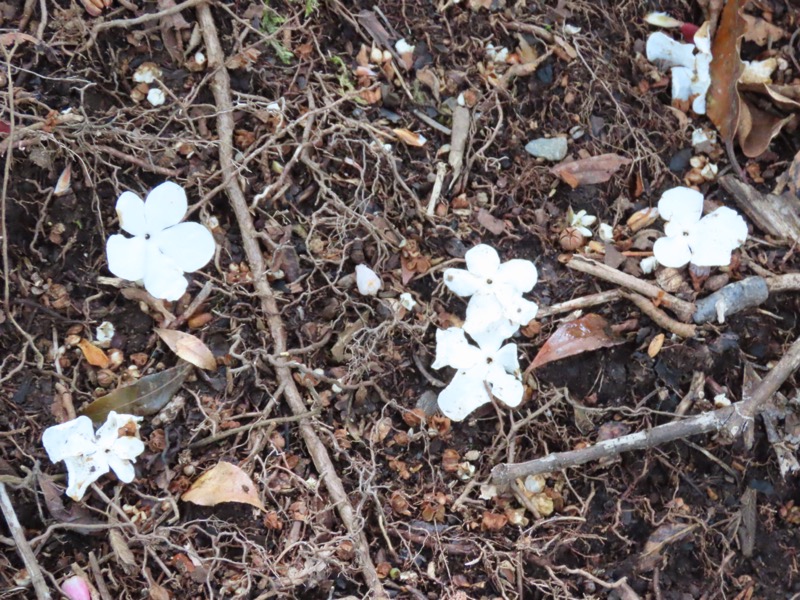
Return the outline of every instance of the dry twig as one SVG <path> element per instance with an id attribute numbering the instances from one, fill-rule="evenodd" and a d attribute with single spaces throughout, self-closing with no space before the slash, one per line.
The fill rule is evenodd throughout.
<path id="1" fill-rule="evenodd" d="M 366 583 L 375 598 L 386 598 L 380 578 L 370 556 L 368 541 L 348 496 L 325 447 L 308 419 L 303 419 L 298 426 L 315 465 L 353 542 L 356 555 Z M 276 355 L 286 351 L 286 332 L 274 294 L 265 275 L 267 268 L 257 240 L 257 236 L 246 198 L 235 177 L 227 181 L 226 189 L 242 235 L 242 242 L 253 276 L 255 289 L 267 319 Z M 235 172 L 236 167 L 233 157 L 234 120 L 229 75 L 224 65 L 225 57 L 209 5 L 202 2 L 197 8 L 198 19 L 206 45 L 209 67 L 215 70 L 211 86 L 218 110 L 217 119 L 220 165 L 225 172 Z M 275 370 L 279 383 L 284 389 L 284 395 L 293 413 L 299 415 L 305 413 L 307 408 L 288 367 L 279 365 Z"/>

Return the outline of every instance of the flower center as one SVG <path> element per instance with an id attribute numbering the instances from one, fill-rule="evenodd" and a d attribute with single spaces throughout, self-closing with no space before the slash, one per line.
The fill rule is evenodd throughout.
<path id="1" fill-rule="evenodd" d="M 488 364 L 492 364 L 493 362 L 493 358 L 491 357 L 487 357 L 486 359 L 486 363 Z"/>
<path id="2" fill-rule="evenodd" d="M 144 239 L 147 240 L 148 240 L 152 237 L 151 236 L 149 233 L 145 233 L 144 235 Z"/>
<path id="3" fill-rule="evenodd" d="M 491 278 L 487 278 L 486 282 L 488 285 L 492 285 L 493 282 Z"/>

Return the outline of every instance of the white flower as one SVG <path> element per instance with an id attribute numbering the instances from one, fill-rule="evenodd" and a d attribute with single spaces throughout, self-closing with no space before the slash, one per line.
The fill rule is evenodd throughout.
<path id="1" fill-rule="evenodd" d="M 537 315 L 538 307 L 535 303 L 522 298 L 522 294 L 530 291 L 537 282 L 538 274 L 536 268 L 530 260 L 513 259 L 501 264 L 498 253 L 489 245 L 479 244 L 465 253 L 466 270 L 450 268 L 444 271 L 444 282 L 449 289 L 459 296 L 472 298 L 467 308 L 464 328 L 473 338 L 499 319 L 505 319 L 516 325 L 525 325 Z"/>
<path id="2" fill-rule="evenodd" d="M 204 266 L 212 258 L 215 248 L 215 242 L 209 230 L 201 224 L 193 222 L 180 223 L 187 209 L 186 192 L 176 183 L 166 182 L 151 190 L 144 202 L 133 192 L 124 192 L 117 201 L 116 210 L 120 220 L 120 227 L 135 237 L 127 238 L 120 234 L 111 235 L 107 242 L 107 254 L 109 270 L 118 277 L 132 281 L 143 281 L 145 289 L 154 297 L 172 301 L 181 298 L 189 284 L 182 273 L 196 271 Z"/>
<path id="3" fill-rule="evenodd" d="M 600 239 L 604 242 L 610 243 L 614 241 L 614 231 L 612 226 L 606 223 L 601 223 L 599 226 L 599 235 Z"/>
<path id="4" fill-rule="evenodd" d="M 730 263 L 731 253 L 746 241 L 747 234 L 747 225 L 741 216 L 735 211 L 726 207 L 721 207 L 701 218 L 703 207 L 703 196 L 700 192 L 684 187 L 678 187 L 667 191 L 661 197 L 658 207 L 660 215 L 667 221 L 664 228 L 666 236 L 657 240 L 653 249 L 654 255 L 660 264 L 668 267 L 679 268 L 690 262 L 697 266 L 724 266 Z"/>
<path id="5" fill-rule="evenodd" d="M 588 227 L 594 224 L 597 220 L 597 216 L 588 215 L 586 210 L 581 210 L 574 214 L 570 206 L 567 213 L 567 218 L 569 225 L 577 230 L 585 237 L 592 237 L 592 231 Z"/>
<path id="6" fill-rule="evenodd" d="M 360 294 L 367 296 L 375 296 L 382 287 L 382 282 L 379 276 L 370 268 L 363 264 L 358 264 L 355 269 L 357 287 Z"/>
<path id="7" fill-rule="evenodd" d="M 495 47 L 492 43 L 488 43 L 485 49 L 487 58 L 492 61 L 496 63 L 504 63 L 508 60 L 509 51 L 505 46 Z"/>
<path id="8" fill-rule="evenodd" d="M 519 366 L 516 344 L 507 344 L 501 347 L 502 342 L 508 335 L 508 330 L 501 327 L 495 330 L 486 332 L 477 338 L 478 347 L 467 342 L 463 328 L 450 328 L 446 330 L 437 330 L 436 335 L 437 344 L 435 360 L 431 367 L 437 369 L 447 366 L 456 368 L 457 372 L 450 383 L 438 396 L 438 404 L 441 411 L 452 420 L 459 421 L 484 404 L 491 402 L 492 395 L 511 408 L 519 405 L 523 396 L 523 386 L 519 378 Z"/>
<path id="9" fill-rule="evenodd" d="M 147 101 L 153 106 L 159 106 L 165 104 L 166 97 L 163 91 L 159 88 L 151 88 L 148 92 L 147 97 Z"/>
<path id="10" fill-rule="evenodd" d="M 414 299 L 410 293 L 406 292 L 405 293 L 401 293 L 399 297 L 399 301 L 402 307 L 411 312 L 417 304 L 417 303 Z"/>
<path id="11" fill-rule="evenodd" d="M 138 423 L 142 418 L 131 415 L 121 414 L 111 411 L 106 421 L 95 434 L 90 417 L 81 416 L 73 420 L 46 429 L 42 437 L 43 445 L 53 463 L 64 461 L 67 467 L 69 480 L 67 495 L 75 501 L 81 500 L 90 484 L 112 469 L 120 480 L 125 483 L 133 481 L 135 474 L 133 464 L 137 456 L 144 451 L 144 444 L 138 437 Z"/>
<path id="12" fill-rule="evenodd" d="M 646 45 L 646 55 L 649 62 L 661 61 L 671 68 L 672 80 L 672 95 L 673 99 L 686 101 L 693 96 L 692 109 L 696 114 L 706 114 L 706 95 L 711 83 L 710 76 L 710 65 L 712 58 L 708 23 L 706 22 L 698 29 L 693 38 L 695 44 L 687 44 L 678 42 L 662 32 L 655 32 L 649 36 Z"/>

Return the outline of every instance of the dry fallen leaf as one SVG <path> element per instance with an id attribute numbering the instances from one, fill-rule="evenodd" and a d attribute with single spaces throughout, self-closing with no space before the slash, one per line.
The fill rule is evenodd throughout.
<path id="1" fill-rule="evenodd" d="M 501 235 L 505 230 L 505 223 L 504 221 L 493 216 L 486 209 L 482 208 L 478 211 L 477 218 L 478 223 L 495 235 Z"/>
<path id="2" fill-rule="evenodd" d="M 71 165 L 68 164 L 62 172 L 57 181 L 56 185 L 54 189 L 54 195 L 58 197 L 68 192 L 70 188 L 71 184 Z"/>
<path id="3" fill-rule="evenodd" d="M 639 569 L 644 572 L 651 571 L 657 566 L 667 545 L 678 541 L 693 531 L 697 526 L 696 524 L 674 523 L 669 523 L 661 526 L 654 531 L 647 540 L 643 553 L 639 557 Z"/>
<path id="4" fill-rule="evenodd" d="M 91 365 L 97 367 L 104 368 L 104 369 L 108 367 L 110 362 L 108 357 L 103 350 L 93 344 L 85 339 L 81 339 L 78 345 L 87 361 Z"/>
<path id="5" fill-rule="evenodd" d="M 740 56 L 741 39 L 744 33 L 745 22 L 740 13 L 741 0 L 729 0 L 725 6 L 712 45 L 712 61 L 710 67 L 711 84 L 707 96 L 707 115 L 716 127 L 724 144 L 732 165 L 738 166 L 733 148 L 733 141 L 738 128 L 741 102 L 737 88 L 738 81 L 744 69 Z"/>
<path id="6" fill-rule="evenodd" d="M 398 128 L 396 129 L 392 129 L 393 133 L 397 136 L 400 141 L 407 145 L 415 147 L 423 147 L 427 141 L 425 137 L 421 135 L 404 128 Z"/>
<path id="7" fill-rule="evenodd" d="M 782 117 L 762 110 L 745 101 L 741 105 L 739 121 L 738 140 L 744 155 L 750 158 L 757 157 L 767 150 L 771 141 L 787 123 L 793 120 L 793 116 Z"/>
<path id="8" fill-rule="evenodd" d="M 508 522 L 508 517 L 504 514 L 499 514 L 488 511 L 484 511 L 482 518 L 481 527 L 481 531 L 497 532 L 503 529 Z"/>
<path id="9" fill-rule="evenodd" d="M 213 506 L 225 502 L 235 502 L 248 504 L 265 511 L 252 479 L 240 468 L 230 463 L 221 462 L 201 475 L 181 497 L 183 501 L 203 506 Z"/>
<path id="10" fill-rule="evenodd" d="M 208 347 L 198 338 L 190 334 L 173 330 L 160 328 L 156 328 L 155 331 L 159 336 L 177 356 L 200 368 L 213 371 L 217 369 L 217 365 L 215 357 Z"/>
<path id="11" fill-rule="evenodd" d="M 755 43 L 760 46 L 764 46 L 771 42 L 775 42 L 782 38 L 787 36 L 787 32 L 783 29 L 761 18 L 746 14 L 742 16 L 745 20 L 744 39 Z"/>
<path id="12" fill-rule="evenodd" d="M 563 324 L 552 334 L 539 351 L 527 371 L 537 368 L 551 362 L 602 348 L 612 347 L 624 343 L 624 340 L 612 332 L 606 319 L 599 315 L 591 313 L 577 319 Z"/>
<path id="13" fill-rule="evenodd" d="M 632 163 L 628 158 L 611 153 L 573 161 L 560 163 L 551 168 L 551 172 L 573 188 L 583 185 L 588 185 L 606 182 L 622 167 Z"/>

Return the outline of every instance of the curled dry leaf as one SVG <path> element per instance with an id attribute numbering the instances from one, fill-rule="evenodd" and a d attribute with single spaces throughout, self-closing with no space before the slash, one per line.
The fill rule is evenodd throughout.
<path id="1" fill-rule="evenodd" d="M 584 159 L 560 163 L 551 168 L 551 172 L 573 188 L 583 185 L 588 185 L 606 182 L 622 167 L 631 163 L 631 159 L 610 153 Z"/>
<path id="2" fill-rule="evenodd" d="M 175 330 L 156 328 L 155 331 L 159 336 L 178 357 L 200 368 L 213 371 L 217 369 L 216 359 L 211 351 L 200 339 L 193 335 Z"/>
<path id="3" fill-rule="evenodd" d="M 172 398 L 183 383 L 192 368 L 191 364 L 184 362 L 177 366 L 139 379 L 136 383 L 118 389 L 105 396 L 99 398 L 84 408 L 81 413 L 91 418 L 95 425 L 103 424 L 111 410 L 121 414 L 130 414 L 138 416 L 146 416 L 158 413 Z"/>
<path id="4" fill-rule="evenodd" d="M 56 185 L 54 189 L 54 195 L 58 197 L 65 194 L 70 190 L 71 182 L 71 165 L 68 164 L 59 177 L 57 181 Z"/>
<path id="5" fill-rule="evenodd" d="M 639 557 L 639 569 L 644 572 L 651 571 L 657 566 L 662 557 L 663 552 L 667 546 L 682 539 L 694 530 L 697 526 L 696 524 L 674 523 L 669 523 L 661 526 L 652 533 L 647 541 L 643 552 Z"/>
<path id="6" fill-rule="evenodd" d="M 252 479 L 238 466 L 225 462 L 220 462 L 210 470 L 201 475 L 181 497 L 183 501 L 203 506 L 213 506 L 226 502 L 235 502 L 249 504 L 261 510 L 265 510 Z"/>
<path id="7" fill-rule="evenodd" d="M 711 84 L 707 96 L 707 115 L 716 127 L 725 146 L 732 165 L 737 165 L 733 149 L 733 142 L 738 126 L 741 102 L 737 88 L 737 83 L 744 69 L 740 56 L 741 39 L 744 33 L 745 22 L 740 13 L 741 0 L 729 0 L 725 6 L 712 46 L 712 61 L 710 67 Z"/>
<path id="8" fill-rule="evenodd" d="M 527 371 L 535 369 L 551 362 L 602 348 L 612 347 L 624 343 L 624 340 L 612 332 L 606 319 L 599 315 L 591 313 L 578 319 L 565 323 L 558 328 L 545 343 L 537 354 Z"/>
<path id="9" fill-rule="evenodd" d="M 415 147 L 423 147 L 427 141 L 425 137 L 421 135 L 404 128 L 391 129 L 400 141 L 407 145 Z"/>
<path id="10" fill-rule="evenodd" d="M 87 361 L 90 365 L 102 368 L 106 368 L 110 365 L 110 360 L 103 350 L 93 344 L 85 339 L 81 339 L 78 345 Z"/>
<path id="11" fill-rule="evenodd" d="M 488 511 L 484 511 L 482 518 L 481 527 L 481 531 L 497 532 L 502 530 L 508 522 L 508 517 L 504 514 L 499 514 Z"/>

